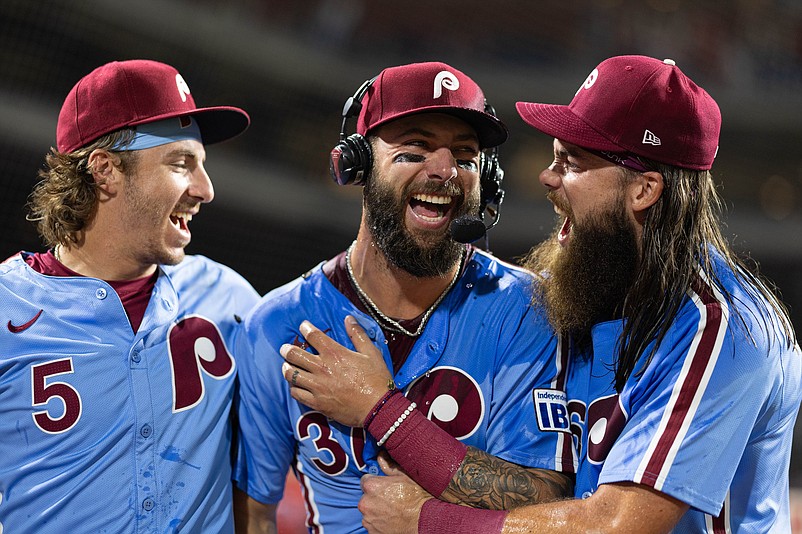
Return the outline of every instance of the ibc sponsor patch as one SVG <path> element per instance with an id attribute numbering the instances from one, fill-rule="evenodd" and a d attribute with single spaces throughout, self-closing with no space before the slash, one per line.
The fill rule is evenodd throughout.
<path id="1" fill-rule="evenodd" d="M 567 406 L 567 397 L 564 391 L 553 389 L 533 389 L 533 399 L 539 427 L 540 431 L 565 432 L 570 432 L 570 424 Z"/>

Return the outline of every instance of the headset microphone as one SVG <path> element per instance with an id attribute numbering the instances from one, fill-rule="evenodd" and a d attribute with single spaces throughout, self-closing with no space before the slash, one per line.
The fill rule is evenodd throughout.
<path id="1" fill-rule="evenodd" d="M 481 189 L 479 211 L 479 215 L 464 215 L 457 218 L 452 222 L 449 229 L 452 237 L 457 242 L 466 244 L 475 242 L 485 236 L 485 249 L 489 250 L 486 233 L 498 223 L 500 214 L 500 207 L 506 192 L 500 187 L 505 175 L 498 162 L 498 146 L 481 153 L 480 168 L 480 179 Z M 487 226 L 484 221 L 489 214 L 493 221 Z M 494 114 L 491 106 L 486 107 Z"/>
<path id="2" fill-rule="evenodd" d="M 450 232 L 453 239 L 458 242 L 466 244 L 476 241 L 485 236 L 487 230 L 484 224 L 480 218 L 475 216 L 465 215 L 453 220 L 450 227 Z"/>
<path id="3" fill-rule="evenodd" d="M 464 215 L 459 217 L 453 221 L 450 226 L 450 233 L 453 239 L 460 243 L 467 244 L 472 243 L 486 236 L 487 231 L 494 227 L 498 222 L 500 213 L 496 210 L 491 212 L 493 217 L 493 221 L 490 225 L 486 225 L 480 217 L 473 215 Z"/>

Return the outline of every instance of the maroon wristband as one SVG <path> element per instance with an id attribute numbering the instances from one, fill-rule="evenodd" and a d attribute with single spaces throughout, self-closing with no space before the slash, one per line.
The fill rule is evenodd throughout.
<path id="1" fill-rule="evenodd" d="M 421 411 L 414 409 L 408 415 L 389 437 L 384 445 L 388 453 L 414 481 L 435 497 L 439 497 L 448 486 L 467 453 L 467 447 L 427 418 Z M 381 440 L 390 428 L 401 416 L 412 403 L 402 395 L 392 395 L 366 428 L 375 439 Z"/>
<path id="2" fill-rule="evenodd" d="M 429 534 L 450 534 L 456 532 L 465 533 L 500 534 L 502 530 L 508 512 L 473 508 L 448 503 L 434 499 L 428 499 L 422 506 L 418 522 L 418 532 Z"/>
<path id="3" fill-rule="evenodd" d="M 382 397 L 374 406 L 363 422 L 363 428 L 367 428 L 371 423 L 375 417 L 390 397 L 395 394 L 401 392 L 394 388 L 387 391 Z"/>

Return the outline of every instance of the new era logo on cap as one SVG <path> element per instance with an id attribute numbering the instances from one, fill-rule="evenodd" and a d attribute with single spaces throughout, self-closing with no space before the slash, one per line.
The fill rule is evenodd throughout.
<path id="1" fill-rule="evenodd" d="M 477 84 L 462 72 L 441 62 L 426 62 L 387 68 L 378 75 L 365 93 L 356 127 L 357 134 L 366 135 L 372 130 L 390 121 L 418 113 L 436 112 L 454 115 L 471 125 L 476 131 L 482 148 L 494 147 L 504 142 L 508 136 L 506 127 L 500 120 L 486 111 L 484 94 Z"/>
<path id="2" fill-rule="evenodd" d="M 183 77 L 171 66 L 160 62 L 145 60 L 131 60 L 109 63 L 96 69 L 80 80 L 69 93 L 60 111 L 57 128 L 57 151 L 64 153 L 72 152 L 111 132 L 124 128 L 175 117 L 192 116 L 197 121 L 204 143 L 210 144 L 226 140 L 239 134 L 248 127 L 250 120 L 246 112 L 236 107 L 224 106 L 198 108 Z"/>
<path id="3" fill-rule="evenodd" d="M 598 151 L 628 152 L 670 165 L 697 170 L 710 170 L 717 151 L 721 120 L 720 110 L 712 97 L 683 73 L 671 59 L 663 61 L 643 56 L 617 56 L 601 62 L 585 80 L 569 105 L 560 105 L 520 102 L 515 106 L 523 120 L 546 134 L 579 146 Z"/>
<path id="4" fill-rule="evenodd" d="M 642 139 L 643 144 L 648 144 L 652 145 L 657 146 L 661 145 L 661 141 L 659 137 L 658 137 L 652 132 L 647 129 L 644 131 L 643 140 Z"/>

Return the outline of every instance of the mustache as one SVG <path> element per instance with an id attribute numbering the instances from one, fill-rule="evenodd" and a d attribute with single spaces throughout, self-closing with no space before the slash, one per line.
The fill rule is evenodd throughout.
<path id="1" fill-rule="evenodd" d="M 566 200 L 561 196 L 557 194 L 555 190 L 551 190 L 546 193 L 546 198 L 559 210 L 568 216 L 573 219 L 572 211 Z"/>
<path id="2" fill-rule="evenodd" d="M 173 208 L 173 212 L 190 212 L 194 210 L 200 211 L 200 203 L 196 202 L 180 202 Z"/>
<path id="3" fill-rule="evenodd" d="M 407 196 L 411 196 L 411 194 L 419 194 L 440 195 L 456 197 L 460 197 L 464 196 L 464 191 L 461 186 L 449 180 L 445 182 L 438 180 L 428 180 L 425 182 L 416 184 L 412 184 L 408 187 Z"/>

